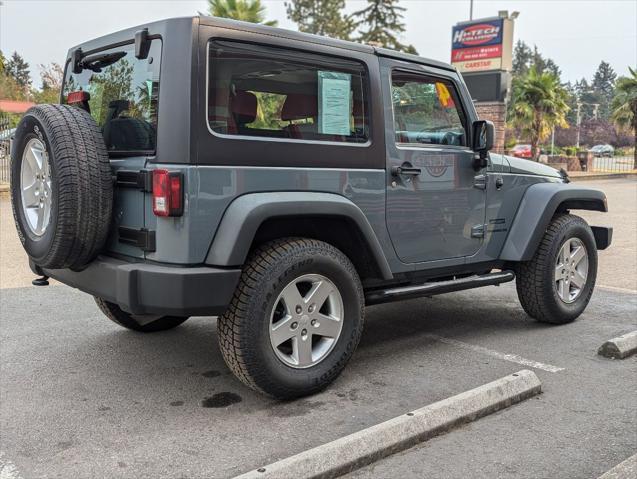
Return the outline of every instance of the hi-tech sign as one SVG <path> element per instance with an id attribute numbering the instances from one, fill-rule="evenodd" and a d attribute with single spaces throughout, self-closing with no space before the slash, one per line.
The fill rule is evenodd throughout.
<path id="1" fill-rule="evenodd" d="M 491 18 L 486 19 L 460 23 L 454 26 L 452 32 L 452 48 L 451 63 L 463 72 L 498 70 L 509 70 L 511 61 L 512 37 L 512 21 L 504 18 Z"/>

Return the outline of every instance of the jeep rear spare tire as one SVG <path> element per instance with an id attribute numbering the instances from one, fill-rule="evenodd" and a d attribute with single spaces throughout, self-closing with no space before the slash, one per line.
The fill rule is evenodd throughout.
<path id="1" fill-rule="evenodd" d="M 64 268 L 80 269 L 93 259 L 103 247 L 107 237 L 111 219 L 113 188 L 109 159 L 100 129 L 88 113 L 78 108 L 62 105 L 40 105 L 30 109 L 21 120 L 16 130 L 12 151 L 11 178 L 11 189 L 13 212 L 20 239 L 27 253 L 36 265 L 49 269 Z"/>

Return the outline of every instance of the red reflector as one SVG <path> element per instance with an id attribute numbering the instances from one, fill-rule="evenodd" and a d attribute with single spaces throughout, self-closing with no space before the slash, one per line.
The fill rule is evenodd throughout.
<path id="1" fill-rule="evenodd" d="M 183 213 L 183 175 L 178 172 L 171 172 L 161 169 L 153 170 L 153 186 L 152 199 L 153 211 L 156 216 L 181 216 Z"/>
<path id="2" fill-rule="evenodd" d="M 83 103 L 81 102 L 89 101 L 90 97 L 90 93 L 83 91 L 75 91 L 77 92 L 72 92 L 68 94 L 67 99 L 67 103 L 70 104 Z"/>

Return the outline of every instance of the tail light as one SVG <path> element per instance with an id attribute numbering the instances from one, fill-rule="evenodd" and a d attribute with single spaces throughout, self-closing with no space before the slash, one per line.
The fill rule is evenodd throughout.
<path id="1" fill-rule="evenodd" d="M 68 94 L 67 99 L 67 103 L 70 104 L 75 104 L 79 103 L 88 102 L 90 99 L 90 95 L 88 92 L 82 91 L 76 91 Z"/>
<path id="2" fill-rule="evenodd" d="M 183 213 L 183 174 L 179 172 L 172 172 L 162 169 L 157 169 L 152 171 L 152 197 L 153 213 L 157 216 L 181 216 Z"/>

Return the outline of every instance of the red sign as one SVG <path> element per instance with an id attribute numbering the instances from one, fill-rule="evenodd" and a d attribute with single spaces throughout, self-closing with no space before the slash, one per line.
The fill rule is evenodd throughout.
<path id="1" fill-rule="evenodd" d="M 502 44 L 496 45 L 458 49 L 452 50 L 452 62 L 459 62 L 463 61 L 487 59 L 494 58 L 498 58 L 502 56 Z"/>

